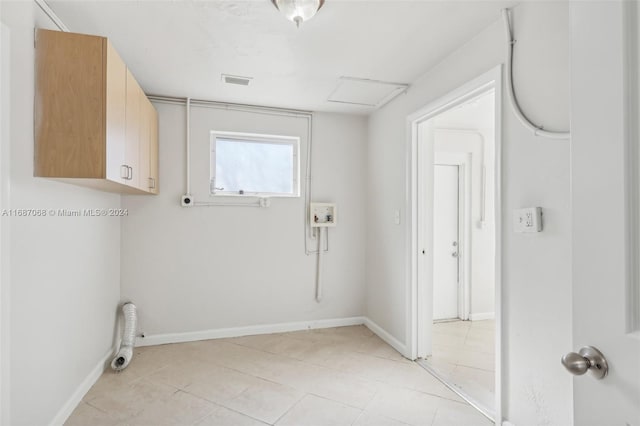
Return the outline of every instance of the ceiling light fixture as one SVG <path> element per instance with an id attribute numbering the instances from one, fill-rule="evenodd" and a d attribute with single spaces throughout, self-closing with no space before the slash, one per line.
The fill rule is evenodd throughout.
<path id="1" fill-rule="evenodd" d="M 325 0 L 271 0 L 273 4 L 278 10 L 284 14 L 286 18 L 296 23 L 298 29 L 302 23 L 311 19 L 324 4 Z"/>

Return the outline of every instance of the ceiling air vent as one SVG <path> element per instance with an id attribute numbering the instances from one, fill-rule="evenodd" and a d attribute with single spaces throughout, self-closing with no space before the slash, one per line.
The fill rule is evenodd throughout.
<path id="1" fill-rule="evenodd" d="M 222 74 L 221 77 L 222 77 L 222 81 L 228 84 L 231 84 L 244 86 L 248 86 L 252 79 L 251 77 L 236 76 L 232 75 Z"/>

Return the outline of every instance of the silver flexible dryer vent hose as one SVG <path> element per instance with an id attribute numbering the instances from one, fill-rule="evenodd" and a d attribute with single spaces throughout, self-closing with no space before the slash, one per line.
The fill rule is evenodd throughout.
<path id="1" fill-rule="evenodd" d="M 124 316 L 125 326 L 120 348 L 111 363 L 112 370 L 120 371 L 127 367 L 133 356 L 133 350 L 135 342 L 137 323 L 137 312 L 136 307 L 133 303 L 127 302 L 122 307 L 122 311 Z"/>

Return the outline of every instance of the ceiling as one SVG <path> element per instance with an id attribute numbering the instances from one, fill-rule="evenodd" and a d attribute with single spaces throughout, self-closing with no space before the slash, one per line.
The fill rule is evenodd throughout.
<path id="1" fill-rule="evenodd" d="M 275 9 L 269 0 L 220 1 L 188 0 L 157 1 L 149 0 L 112 1 L 46 0 L 50 6 L 71 31 L 108 36 L 147 94 L 182 97 L 310 110 L 367 114 L 374 108 L 327 101 L 338 86 L 340 77 L 353 77 L 399 83 L 410 83 L 500 17 L 500 8 L 513 5 L 515 1 L 457 0 L 422 1 L 328 0 L 316 16 L 298 29 Z M 228 85 L 222 81 L 221 74 L 252 77 L 249 86 Z"/>

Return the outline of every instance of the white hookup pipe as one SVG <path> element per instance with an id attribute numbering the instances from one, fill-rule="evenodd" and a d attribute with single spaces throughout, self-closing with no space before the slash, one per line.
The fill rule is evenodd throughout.
<path id="1" fill-rule="evenodd" d="M 129 364 L 133 356 L 133 349 L 135 342 L 135 337 L 137 325 L 137 311 L 136 307 L 133 303 L 129 302 L 122 305 L 122 310 L 125 322 L 125 326 L 120 348 L 111 363 L 111 368 L 116 371 L 120 371 L 126 368 Z"/>
<path id="2" fill-rule="evenodd" d="M 509 13 L 509 9 L 502 9 L 502 15 L 504 22 L 505 33 L 507 41 L 506 82 L 508 96 L 509 102 L 520 122 L 535 135 L 553 139 L 566 139 L 570 138 L 570 132 L 566 131 L 561 131 L 557 132 L 544 130 L 542 126 L 535 125 L 526 117 L 518 103 L 514 92 L 513 75 L 513 56 L 514 46 L 516 42 L 513 38 L 510 22 Z"/>
<path id="3" fill-rule="evenodd" d="M 190 122 L 191 102 L 191 98 L 187 98 L 186 103 L 186 195 L 190 195 L 191 184 L 190 173 L 191 169 L 190 164 Z"/>
<path id="4" fill-rule="evenodd" d="M 322 278 L 321 274 L 322 270 L 322 259 L 323 255 L 322 240 L 322 229 L 323 228 L 319 227 L 314 229 L 318 230 L 317 231 L 318 247 L 317 254 L 317 260 L 316 283 L 316 302 L 321 302 L 322 298 Z"/>
<path id="5" fill-rule="evenodd" d="M 305 216 L 304 221 L 305 225 L 304 236 L 304 243 L 306 256 L 312 253 L 308 247 L 308 238 L 310 233 L 312 238 L 314 234 L 310 229 L 309 214 L 312 187 L 311 184 L 312 173 L 311 175 L 312 167 L 312 157 L 313 135 L 313 115 L 309 114 L 307 117 L 308 126 L 307 127 L 307 152 L 305 178 Z"/>
<path id="6" fill-rule="evenodd" d="M 176 98 L 150 95 L 149 97 L 155 101 L 172 104 L 186 104 L 186 110 L 186 195 L 190 195 L 191 184 L 190 173 L 191 166 L 190 155 L 190 147 L 191 143 L 190 136 L 190 116 L 191 106 L 194 102 L 197 106 L 203 106 L 220 109 L 278 116 L 294 117 L 298 117 L 306 118 L 308 123 L 307 130 L 308 145 L 306 163 L 305 186 L 305 208 L 304 212 L 305 216 L 304 239 L 305 253 L 309 255 L 315 252 L 308 249 L 308 239 L 313 238 L 312 229 L 308 224 L 309 208 L 309 204 L 311 197 L 311 160 L 313 141 L 313 113 L 299 110 L 288 110 L 280 108 L 262 107 L 251 105 L 229 103 L 225 103 L 187 98 Z M 234 205 L 233 203 L 226 204 L 202 203 L 193 202 L 193 206 Z M 260 207 L 268 207 L 268 205 L 261 204 Z"/>

